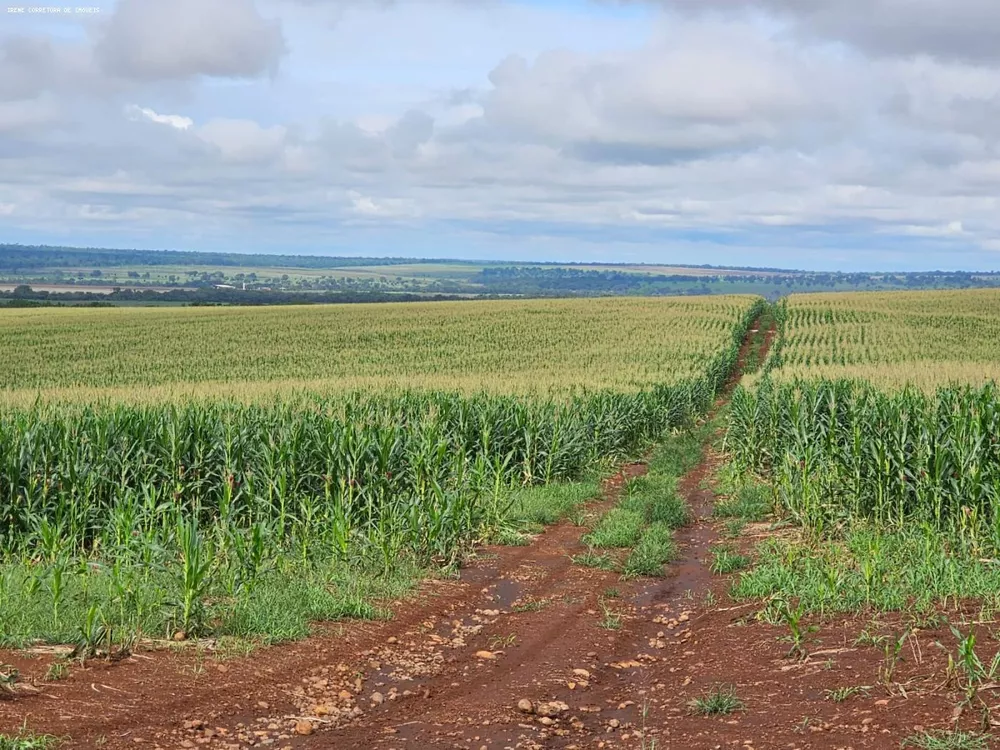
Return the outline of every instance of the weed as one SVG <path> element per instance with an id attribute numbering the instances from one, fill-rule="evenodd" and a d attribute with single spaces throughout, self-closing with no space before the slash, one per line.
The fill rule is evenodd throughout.
<path id="1" fill-rule="evenodd" d="M 704 696 L 694 699 L 688 705 L 694 713 L 707 716 L 722 715 L 727 715 L 737 711 L 745 710 L 745 703 L 738 697 L 735 686 L 718 686 Z"/>
<path id="2" fill-rule="evenodd" d="M 654 522 L 645 529 L 639 542 L 626 559 L 623 568 L 623 574 L 630 577 L 643 575 L 652 576 L 662 575 L 664 565 L 677 557 L 677 549 L 671 529 L 665 522 Z"/>
<path id="3" fill-rule="evenodd" d="M 15 687 L 19 679 L 19 671 L 11 665 L 0 664 L 0 694 L 13 694 L 15 691 Z"/>
<path id="4" fill-rule="evenodd" d="M 495 635 L 490 637 L 488 641 L 489 650 L 498 650 L 508 648 L 514 645 L 517 639 L 516 634 L 510 634 L 506 636 Z"/>
<path id="5" fill-rule="evenodd" d="M 989 746 L 988 738 L 983 735 L 958 731 L 938 730 L 933 730 L 912 735 L 904 739 L 900 745 L 904 748 L 916 748 L 920 750 L 988 750 Z"/>
<path id="6" fill-rule="evenodd" d="M 724 525 L 724 534 L 727 538 L 734 539 L 739 538 L 743 533 L 747 523 L 741 518 L 734 518 L 726 521 Z"/>
<path id="7" fill-rule="evenodd" d="M 853 644 L 855 646 L 880 647 L 888 640 L 888 636 L 874 632 L 870 629 L 866 628 L 858 635 Z"/>
<path id="8" fill-rule="evenodd" d="M 610 554 L 597 552 L 589 548 L 586 552 L 571 557 L 571 561 L 577 565 L 609 571 L 615 570 L 617 565 L 614 559 Z"/>
<path id="9" fill-rule="evenodd" d="M 880 676 L 884 685 L 889 686 L 892 684 L 896 666 L 900 659 L 903 647 L 911 634 L 911 630 L 907 629 L 903 631 L 894 639 L 890 638 L 883 645 L 883 662 L 880 668 Z"/>
<path id="10" fill-rule="evenodd" d="M 713 557 L 710 568 L 713 573 L 720 575 L 728 574 L 745 568 L 749 565 L 750 561 L 748 557 L 739 553 L 732 545 L 720 545 L 710 549 Z"/>
<path id="11" fill-rule="evenodd" d="M 598 548 L 627 548 L 635 546 L 641 537 L 644 520 L 643 516 L 640 512 L 620 506 L 614 508 L 604 515 L 592 532 L 583 539 L 588 546 Z"/>
<path id="12" fill-rule="evenodd" d="M 49 750 L 54 747 L 60 742 L 57 738 L 46 735 L 37 735 L 26 730 L 24 730 L 13 736 L 0 734 L 0 750 Z"/>
<path id="13" fill-rule="evenodd" d="M 63 661 L 55 661 L 49 665 L 44 676 L 44 681 L 58 681 L 66 678 L 69 676 L 70 672 L 68 665 Z"/>
<path id="14" fill-rule="evenodd" d="M 948 653 L 947 673 L 950 680 L 953 680 L 964 693 L 963 705 L 970 705 L 979 698 L 984 714 L 987 718 L 992 708 L 979 697 L 979 690 L 988 683 L 993 684 L 1000 670 L 1000 652 L 996 653 L 987 667 L 976 652 L 976 635 L 972 630 L 964 636 L 956 626 L 950 626 L 951 632 L 958 642 L 956 655 Z M 938 643 L 939 647 L 944 648 Z"/>
<path id="15" fill-rule="evenodd" d="M 842 703 L 855 696 L 861 694 L 867 695 L 870 688 L 866 686 L 851 686 L 834 689 L 828 689 L 824 691 L 825 697 L 830 700 L 836 703 Z"/>
<path id="16" fill-rule="evenodd" d="M 261 643 L 256 640 L 251 638 L 232 636 L 223 636 L 217 640 L 215 651 L 215 657 L 219 660 L 224 660 L 232 658 L 242 658 L 248 656 L 260 647 Z"/>
<path id="17" fill-rule="evenodd" d="M 602 628 L 610 630 L 620 630 L 622 622 L 622 617 L 621 613 L 612 609 L 602 600 L 600 604 L 602 611 L 602 618 L 599 624 Z"/>

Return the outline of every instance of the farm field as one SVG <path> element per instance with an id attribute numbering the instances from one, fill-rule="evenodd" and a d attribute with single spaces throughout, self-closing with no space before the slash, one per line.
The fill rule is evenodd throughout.
<path id="1" fill-rule="evenodd" d="M 32 309 L 0 311 L 0 345 L 7 359 L 0 373 L 0 402 L 29 405 L 38 396 L 60 400 L 114 399 L 127 401 L 231 395 L 248 400 L 296 390 L 324 393 L 410 388 L 502 393 L 543 393 L 606 388 L 632 392 L 657 383 L 669 383 L 699 375 L 731 338 L 731 331 L 757 298 L 735 297 L 424 303 L 257 308 L 110 309 Z"/>
<path id="2" fill-rule="evenodd" d="M 735 364 L 739 344 L 763 301 L 747 297 L 715 300 L 617 300 L 584 307 L 579 302 L 302 308 L 151 310 L 35 310 L 4 315 L 0 337 L 10 362 L 4 374 L 8 405 L 0 415 L 0 507 L 4 523 L 0 552 L 9 563 L 1 582 L 0 642 L 18 644 L 37 638 L 66 642 L 86 621 L 126 635 L 217 634 L 280 640 L 306 632 L 310 620 L 342 614 L 373 614 L 364 594 L 384 589 L 386 576 L 453 564 L 474 539 L 519 533 L 509 522 L 512 508 L 541 501 L 510 496 L 516 489 L 591 478 L 705 412 Z M 271 386 L 277 376 L 299 375 L 295 392 L 280 393 Z M 169 390 L 186 382 L 204 385 L 197 400 Z M 232 399 L 234 384 L 257 398 Z M 654 351 L 637 347 L 639 341 L 659 343 Z M 284 585 L 290 575 L 302 588 Z"/>
<path id="3" fill-rule="evenodd" d="M 907 384 L 928 390 L 951 383 L 980 384 L 1000 378 L 1000 289 L 974 290 L 792 295 L 787 298 L 786 330 L 775 375 L 778 379 L 855 378 L 867 380 L 879 386 L 897 387 Z"/>
<path id="4" fill-rule="evenodd" d="M 23 727 L 85 747 L 278 747 L 669 748 L 761 747 L 986 750 L 992 747 L 1000 665 L 995 633 L 1000 603 L 1000 389 L 983 374 L 917 382 L 918 362 L 990 363 L 988 297 L 936 292 L 793 298 L 773 307 L 746 297 L 704 319 L 705 360 L 688 375 L 656 382 L 616 375 L 607 390 L 585 391 L 567 363 L 560 384 L 543 390 L 483 383 L 465 392 L 371 388 L 234 400 L 227 384 L 208 379 L 202 399 L 123 397 L 95 404 L 84 395 L 115 391 L 63 382 L 38 405 L 5 406 L 0 431 L 0 488 L 8 487 L 0 628 L 8 645 L 28 647 L 5 656 L 23 688 L 0 704 L 0 733 Z M 69 661 L 31 647 L 35 640 L 80 644 Z M 847 351 L 870 375 L 841 380 L 840 357 Z M 882 372 L 903 366 L 915 374 L 910 380 Z M 937 342 L 924 353 L 907 348 L 925 338 Z M 703 339 L 685 333 L 677 352 Z M 57 695 L 62 712 L 40 711 Z"/>
<path id="5" fill-rule="evenodd" d="M 775 517 L 795 529 L 738 543 L 753 567 L 739 576 L 730 592 L 735 601 L 767 601 L 760 618 L 785 630 L 791 656 L 802 664 L 836 640 L 881 662 L 875 679 L 825 687 L 833 701 L 859 704 L 859 711 L 877 716 L 880 702 L 922 707 L 901 747 L 988 749 L 997 723 L 994 677 L 1000 672 L 995 623 L 1000 606 L 1000 578 L 996 565 L 1000 542 L 1000 297 L 990 290 L 969 291 L 792 296 L 776 311 L 780 337 L 760 375 L 733 393 L 727 439 L 731 477 L 757 477 L 735 480 L 734 498 L 721 506 L 737 512 L 741 498 L 759 497 L 758 510 L 732 524 L 733 537 L 753 519 Z M 927 653 L 947 654 L 946 663 Z"/>

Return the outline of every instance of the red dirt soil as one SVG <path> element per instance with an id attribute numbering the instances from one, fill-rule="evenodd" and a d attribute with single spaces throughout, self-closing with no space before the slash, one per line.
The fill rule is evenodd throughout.
<path id="1" fill-rule="evenodd" d="M 915 728 L 947 726 L 957 699 L 944 685 L 944 654 L 931 644 L 945 633 L 916 631 L 897 668 L 893 688 L 880 687 L 881 649 L 851 645 L 868 621 L 848 618 L 825 621 L 809 643 L 810 658 L 790 660 L 782 629 L 755 621 L 760 602 L 734 602 L 727 597 L 728 579 L 712 575 L 707 564 L 717 535 L 710 516 L 715 496 L 709 486 L 720 457 L 708 448 L 700 464 L 679 482 L 696 520 L 676 534 L 682 555 L 663 578 L 622 582 L 616 574 L 574 565 L 570 557 L 583 551 L 582 529 L 566 521 L 548 528 L 527 547 L 483 547 L 456 580 L 426 580 L 416 596 L 394 604 L 395 620 L 318 626 L 313 638 L 222 661 L 184 649 L 137 654 L 115 665 L 93 660 L 56 683 L 41 681 L 53 657 L 0 653 L 0 663 L 13 663 L 39 691 L 0 701 L 0 731 L 15 733 L 25 723 L 32 731 L 65 737 L 65 748 L 127 748 L 467 748 L 473 750 L 511 748 L 896 748 Z M 733 685 L 746 710 L 716 718 L 693 714 L 688 703 L 721 684 Z M 640 464 L 626 466 L 606 483 L 602 499 L 587 509 L 596 514 L 613 504 L 627 478 L 646 471 Z M 827 698 L 826 689 L 873 686 L 839 704 Z"/>

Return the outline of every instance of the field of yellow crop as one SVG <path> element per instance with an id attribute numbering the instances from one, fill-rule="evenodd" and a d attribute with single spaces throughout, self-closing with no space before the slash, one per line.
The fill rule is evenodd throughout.
<path id="1" fill-rule="evenodd" d="M 635 390 L 649 384 L 674 382 L 703 372 L 706 362 L 729 345 L 733 329 L 757 299 L 749 296 L 701 298 L 642 298 L 458 302 L 246 308 L 111 308 L 15 309 L 0 311 L 0 349 L 5 353 L 0 375 L 0 403 L 23 406 L 37 398 L 77 401 L 110 398 L 123 401 L 224 395 L 247 398 L 298 390 L 332 393 L 347 390 L 413 388 L 510 393 L 546 392 L 571 388 Z"/>
<path id="2" fill-rule="evenodd" d="M 858 378 L 889 388 L 911 384 L 926 390 L 954 383 L 977 385 L 1000 378 L 1000 289 L 793 295 L 788 298 L 784 341 L 775 375 L 782 380 L 797 378 Z"/>

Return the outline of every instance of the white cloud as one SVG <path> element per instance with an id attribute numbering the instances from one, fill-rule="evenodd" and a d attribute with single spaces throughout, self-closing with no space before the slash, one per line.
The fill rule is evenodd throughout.
<path id="1" fill-rule="evenodd" d="M 286 49 L 280 22 L 262 18 L 253 0 L 120 0 L 96 47 L 97 58 L 108 72 L 124 78 L 150 81 L 184 79 L 196 76 L 235 77 L 255 77 L 275 70 Z"/>
<path id="2" fill-rule="evenodd" d="M 169 126 L 178 130 L 186 130 L 192 127 L 194 122 L 191 118 L 179 115 L 168 115 L 160 114 L 149 108 L 141 107 L 137 105 L 131 104 L 126 106 L 125 110 L 125 114 L 127 118 L 133 121 L 146 121 Z"/>
<path id="3" fill-rule="evenodd" d="M 53 97 L 44 94 L 35 98 L 15 101 L 0 101 L 0 133 L 38 134 L 58 124 L 62 116 L 61 109 Z"/>
<path id="4" fill-rule="evenodd" d="M 212 120 L 197 129 L 197 136 L 216 148 L 224 160 L 243 163 L 266 162 L 279 156 L 283 151 L 288 130 L 282 126 L 263 128 L 254 121 L 221 118 Z"/>

